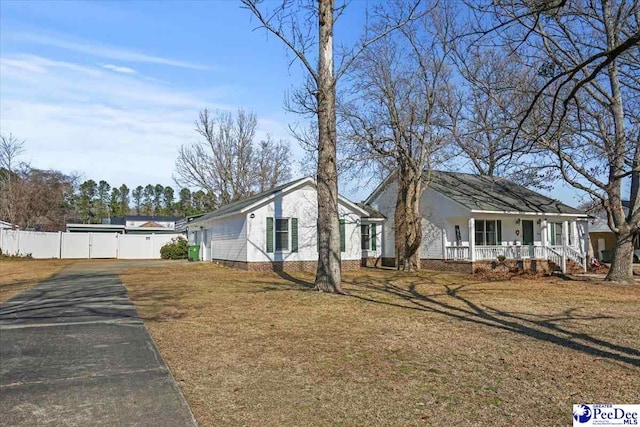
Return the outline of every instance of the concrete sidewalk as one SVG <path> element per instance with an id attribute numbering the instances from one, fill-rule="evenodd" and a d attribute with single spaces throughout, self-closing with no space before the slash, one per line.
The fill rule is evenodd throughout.
<path id="1" fill-rule="evenodd" d="M 0 425 L 13 426 L 55 425 L 76 426 L 100 425 L 145 426 L 196 426 L 191 411 L 136 311 L 117 275 L 126 263 L 77 264 L 64 270 L 58 275 L 8 301 L 0 309 Z"/>

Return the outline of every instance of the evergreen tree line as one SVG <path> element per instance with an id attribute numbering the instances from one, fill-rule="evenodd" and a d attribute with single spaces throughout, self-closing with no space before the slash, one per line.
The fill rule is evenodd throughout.
<path id="1" fill-rule="evenodd" d="M 171 186 L 149 184 L 145 186 L 139 185 L 131 190 L 125 183 L 118 187 L 112 186 L 106 181 L 102 180 L 97 183 L 90 179 L 81 183 L 73 199 L 73 206 L 77 220 L 86 223 L 100 223 L 102 218 L 117 217 L 128 215 L 181 216 L 194 215 L 212 210 L 215 205 L 215 198 L 202 190 L 192 192 L 189 188 L 182 188 L 177 194 Z"/>

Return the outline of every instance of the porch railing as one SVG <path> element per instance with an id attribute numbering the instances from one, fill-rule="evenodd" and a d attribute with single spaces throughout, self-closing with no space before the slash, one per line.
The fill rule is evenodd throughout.
<path id="1" fill-rule="evenodd" d="M 545 247 L 546 256 L 546 260 L 547 259 L 557 265 L 560 266 L 562 265 L 562 253 L 558 251 L 558 247 Z"/>
<path id="2" fill-rule="evenodd" d="M 585 255 L 580 253 L 579 251 L 574 248 L 570 246 L 552 246 L 551 248 L 558 253 L 561 258 L 564 253 L 567 258 L 582 266 L 585 261 Z"/>
<path id="3" fill-rule="evenodd" d="M 468 246 L 450 246 L 445 248 L 446 250 L 446 259 L 453 260 L 470 260 L 470 252 Z"/>
<path id="4" fill-rule="evenodd" d="M 561 265 L 563 256 L 581 265 L 584 265 L 585 256 L 573 247 L 565 246 L 549 246 L 527 245 L 519 246 L 475 246 L 474 251 L 476 261 L 492 261 L 503 255 L 507 259 L 546 259 L 558 265 Z M 470 260 L 470 251 L 469 246 L 448 246 L 445 248 L 446 254 L 446 259 L 455 260 Z"/>
<path id="5" fill-rule="evenodd" d="M 475 251 L 476 260 L 480 261 L 493 260 L 497 259 L 499 256 L 503 256 L 507 259 L 527 259 L 532 258 L 545 259 L 545 254 L 544 247 L 542 246 L 524 245 L 526 246 L 476 246 Z"/>

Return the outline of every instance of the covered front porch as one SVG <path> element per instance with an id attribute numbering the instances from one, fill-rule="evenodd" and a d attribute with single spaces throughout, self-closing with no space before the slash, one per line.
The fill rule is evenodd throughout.
<path id="1" fill-rule="evenodd" d="M 545 260 L 553 263 L 566 273 L 568 262 L 573 262 L 586 270 L 587 264 L 588 222 L 578 215 L 568 216 L 513 213 L 509 214 L 488 214 L 477 214 L 469 218 L 449 218 L 443 234 L 443 259 L 448 260 L 475 262 L 505 260 Z"/>

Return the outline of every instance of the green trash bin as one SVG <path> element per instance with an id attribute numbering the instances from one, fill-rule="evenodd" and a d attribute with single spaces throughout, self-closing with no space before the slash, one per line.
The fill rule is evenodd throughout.
<path id="1" fill-rule="evenodd" d="M 601 253 L 601 261 L 607 263 L 611 263 L 613 258 L 614 251 L 612 250 L 602 250 Z"/>
<path id="2" fill-rule="evenodd" d="M 192 262 L 195 261 L 199 261 L 199 255 L 200 245 L 190 245 L 189 248 L 188 256 L 188 260 Z"/>

